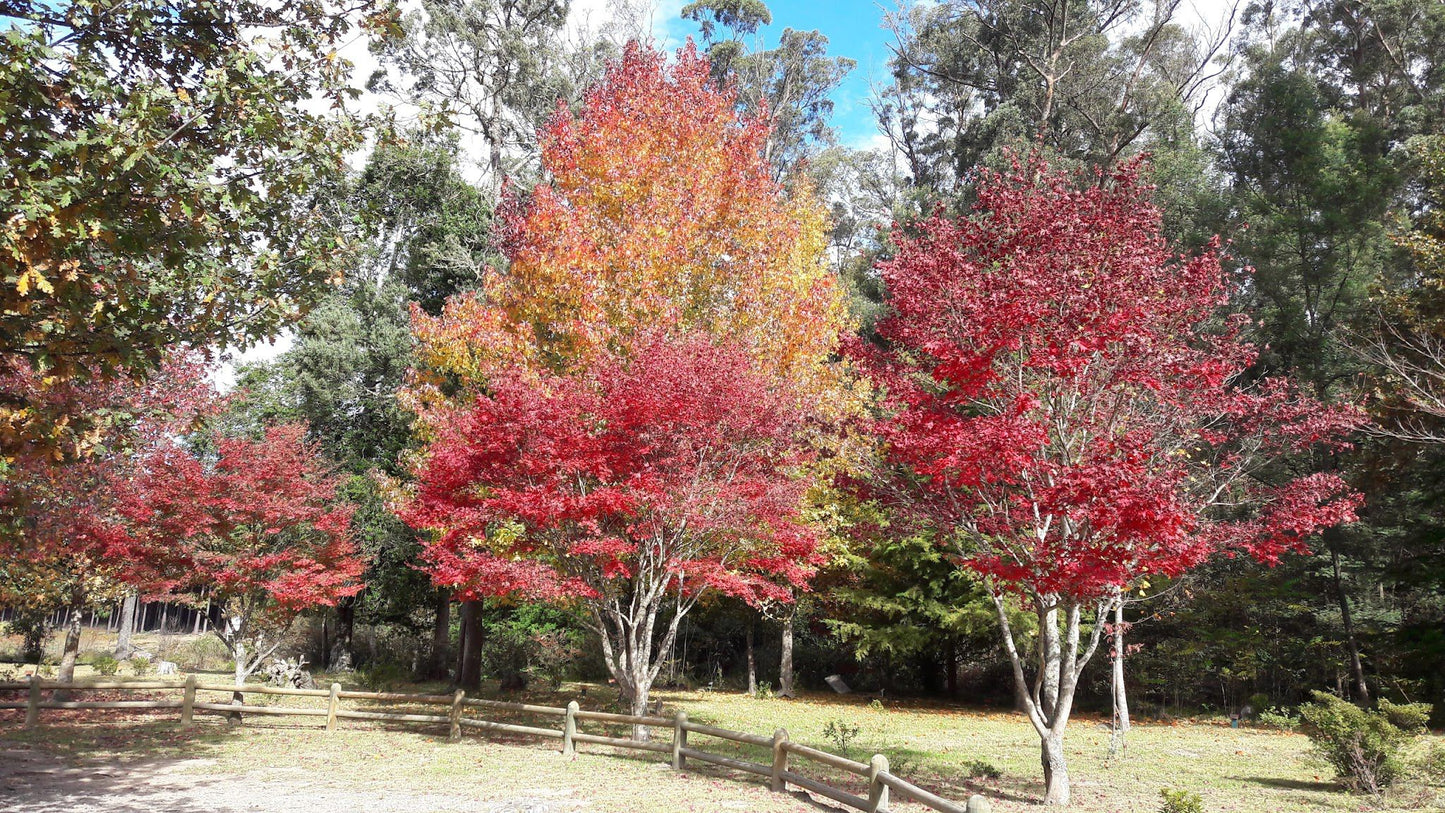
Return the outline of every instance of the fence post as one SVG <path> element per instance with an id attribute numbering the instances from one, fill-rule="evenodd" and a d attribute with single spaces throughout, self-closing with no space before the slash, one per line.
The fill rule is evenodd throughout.
<path id="1" fill-rule="evenodd" d="M 28 696 L 28 701 L 25 725 L 27 729 L 34 728 L 38 725 L 41 697 L 41 679 L 38 672 L 31 675 Z"/>
<path id="2" fill-rule="evenodd" d="M 889 804 L 889 788 L 879 778 L 880 774 L 889 772 L 889 764 L 886 756 L 879 754 L 874 754 L 870 761 L 868 778 L 870 783 L 867 812 L 872 813 L 887 809 Z"/>
<path id="3" fill-rule="evenodd" d="M 326 726 L 327 732 L 333 732 L 337 730 L 339 703 L 339 694 L 341 687 L 340 683 L 332 682 L 330 689 Z"/>
<path id="4" fill-rule="evenodd" d="M 449 741 L 453 742 L 457 742 L 461 740 L 462 734 L 460 721 L 465 697 L 465 691 L 458 688 L 455 692 L 449 716 L 450 727 L 449 736 Z"/>
<path id="5" fill-rule="evenodd" d="M 181 713 L 181 725 L 184 727 L 191 726 L 193 719 L 193 714 L 197 688 L 197 679 L 195 674 L 189 674 L 186 680 L 183 696 L 183 703 Z"/>
<path id="6" fill-rule="evenodd" d="M 773 738 L 773 760 L 771 776 L 771 790 L 775 792 L 783 792 L 787 789 L 783 774 L 787 771 L 788 761 L 788 754 L 785 745 L 790 738 L 786 729 L 780 728 L 775 731 Z"/>
<path id="7" fill-rule="evenodd" d="M 679 709 L 674 716 L 674 733 L 672 745 L 672 767 L 676 770 L 684 770 L 686 766 L 686 758 L 682 751 L 687 745 L 687 713 Z"/>
<path id="8" fill-rule="evenodd" d="M 576 713 L 581 709 L 576 699 L 568 703 L 565 713 L 562 747 L 562 755 L 571 756 L 576 753 L 575 738 L 577 731 Z"/>

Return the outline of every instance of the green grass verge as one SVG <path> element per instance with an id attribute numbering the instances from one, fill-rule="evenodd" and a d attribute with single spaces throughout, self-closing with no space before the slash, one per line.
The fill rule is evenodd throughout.
<path id="1" fill-rule="evenodd" d="M 342 731 L 327 735 L 319 718 L 255 717 L 234 728 L 215 715 L 200 715 L 194 729 L 181 731 L 168 712 L 126 715 L 89 712 L 46 712 L 43 726 L 35 732 L 20 731 L 20 712 L 0 711 L 0 738 L 57 751 L 73 759 L 192 759 L 185 770 L 282 776 L 299 772 L 361 787 L 409 788 L 419 792 L 468 793 L 481 800 L 558 795 L 603 810 L 800 810 L 798 799 L 768 793 L 759 777 L 705 767 L 679 776 L 668 769 L 665 756 L 585 745 L 574 760 L 556 754 L 556 741 L 467 733 L 462 744 L 445 743 L 443 728 L 343 720 Z M 1415 787 L 1376 801 L 1342 793 L 1326 771 L 1308 760 L 1308 739 L 1299 735 L 1205 721 L 1135 725 L 1122 756 L 1109 757 L 1109 733 L 1096 719 L 1077 717 L 1066 738 L 1076 810 L 1091 813 L 1158 810 L 1160 788 L 1182 789 L 1201 795 L 1206 810 L 1242 813 L 1439 809 L 1445 805 L 1445 789 Z M 896 773 L 954 800 L 982 792 L 999 812 L 1029 809 L 1042 792 L 1036 742 L 1026 721 L 1016 714 L 918 702 L 871 703 L 865 697 L 807 694 L 797 700 L 753 699 L 735 693 L 658 692 L 668 711 L 684 709 L 693 721 L 765 735 L 785 727 L 793 740 L 838 753 L 840 743 L 824 733 L 831 721 L 859 730 L 846 755 L 865 763 L 872 753 L 885 753 Z M 617 710 L 608 687 L 571 684 L 559 690 L 493 695 L 556 707 L 582 695 L 583 709 Z M 692 746 L 756 762 L 769 762 L 767 751 L 693 734 Z M 865 786 L 858 778 L 808 764 L 803 771 L 858 794 Z M 258 703 L 317 706 L 318 698 L 257 697 Z M 558 721 L 488 713 L 488 717 L 554 728 Z M 622 728 L 584 722 L 582 731 L 621 735 Z M 444 693 L 444 685 L 401 686 L 401 690 Z M 406 708 L 423 713 L 445 713 L 437 706 Z M 895 802 L 895 811 L 920 810 L 916 806 Z"/>

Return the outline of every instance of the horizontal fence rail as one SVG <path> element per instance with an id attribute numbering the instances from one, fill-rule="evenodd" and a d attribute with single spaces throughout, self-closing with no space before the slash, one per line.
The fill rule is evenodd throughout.
<path id="1" fill-rule="evenodd" d="M 769 778 L 772 791 L 785 792 L 790 785 L 868 813 L 887 813 L 891 791 L 941 813 L 986 813 L 990 805 L 980 796 L 971 797 L 965 806 L 949 801 L 889 772 L 887 757 L 877 753 L 867 764 L 791 741 L 785 728 L 768 737 L 691 722 L 682 710 L 673 717 L 631 715 L 581 709 L 575 700 L 563 708 L 468 697 L 459 689 L 453 696 L 344 690 L 335 682 L 327 689 L 305 689 L 247 684 L 243 686 L 200 683 L 194 675 L 183 681 L 92 681 L 68 683 L 46 681 L 34 676 L 23 682 L 0 682 L 0 692 L 26 692 L 25 701 L 0 701 L 0 709 L 25 709 L 27 729 L 38 727 L 41 710 L 179 710 L 182 725 L 191 725 L 195 711 L 217 712 L 239 721 L 246 715 L 324 717 L 327 731 L 336 731 L 340 719 L 448 725 L 450 740 L 460 740 L 464 728 L 561 740 L 562 754 L 575 754 L 578 743 L 670 754 L 674 769 L 685 770 L 688 759 Z M 790 759 L 799 758 L 863 777 L 868 781 L 868 796 L 859 796 L 790 769 Z M 101 690 L 134 691 L 181 690 L 181 700 L 88 701 L 44 699 L 44 692 L 76 693 Z M 765 764 L 709 752 L 689 745 L 690 733 L 771 750 L 772 763 Z M 671 743 L 580 732 L 577 724 L 584 721 L 672 729 Z M 561 723 L 560 729 L 465 717 L 465 709 L 489 709 L 550 718 Z M 384 703 L 448 706 L 448 714 L 425 714 L 340 708 L 340 700 L 361 700 Z M 326 699 L 326 708 L 247 705 L 240 699 L 247 695 L 269 695 Z M 198 701 L 201 692 L 233 695 L 229 703 Z"/>

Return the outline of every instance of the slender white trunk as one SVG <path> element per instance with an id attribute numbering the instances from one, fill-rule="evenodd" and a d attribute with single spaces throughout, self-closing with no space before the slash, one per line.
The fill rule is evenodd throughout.
<path id="1" fill-rule="evenodd" d="M 747 690 L 747 694 L 751 697 L 755 697 L 758 692 L 756 662 L 754 640 L 754 624 L 750 619 L 746 631 Z"/>
<path id="2" fill-rule="evenodd" d="M 1061 659 L 1061 644 L 1059 634 L 1058 616 L 1059 611 L 1056 606 L 1039 615 L 1039 664 L 1042 689 L 1037 699 L 1045 717 L 1052 717 L 1059 698 Z M 1052 596 L 1047 599 L 1053 601 Z"/>
<path id="3" fill-rule="evenodd" d="M 246 662 L 248 654 L 244 641 L 237 639 L 232 643 L 232 652 L 235 660 L 234 673 L 235 686 L 239 688 L 244 686 L 249 673 Z M 238 691 L 233 693 L 232 706 L 239 707 L 244 704 L 244 694 Z M 229 721 L 233 724 L 240 724 L 242 719 L 239 708 L 229 714 Z M 234 629 L 236 625 L 233 620 L 230 626 Z"/>
<path id="4" fill-rule="evenodd" d="M 995 593 L 994 600 L 1000 624 L 1004 648 L 1011 664 L 1017 690 L 1029 719 L 1040 739 L 1040 755 L 1045 784 L 1044 805 L 1068 805 L 1070 795 L 1069 777 L 1063 742 L 1081 672 L 1096 650 L 1103 632 L 1103 622 L 1114 603 L 1112 598 L 1100 602 L 1095 609 L 1093 630 L 1087 643 L 1081 641 L 1082 613 L 1078 603 L 1052 596 L 1033 596 L 1039 628 L 1039 642 L 1034 654 L 1038 671 L 1031 687 L 1026 674 L 1024 660 L 1014 640 L 1004 597 Z"/>
<path id="5" fill-rule="evenodd" d="M 795 603 L 783 620 L 780 645 L 781 655 L 780 659 L 779 696 L 790 698 L 794 696 L 794 665 L 793 661 L 794 647 L 794 623 L 797 611 Z"/>
<path id="6" fill-rule="evenodd" d="M 1116 730 L 1120 736 L 1130 731 L 1130 720 L 1125 679 L 1125 668 L 1126 645 L 1122 595 L 1115 603 L 1113 618 L 1112 663 L 1112 692 L 1114 711 L 1114 721 Z"/>

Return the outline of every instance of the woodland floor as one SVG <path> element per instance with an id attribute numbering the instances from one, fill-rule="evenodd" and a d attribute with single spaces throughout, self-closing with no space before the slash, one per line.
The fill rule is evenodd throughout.
<path id="1" fill-rule="evenodd" d="M 207 714 L 189 731 L 180 730 L 173 711 L 141 713 L 46 711 L 36 732 L 22 730 L 23 711 L 0 711 L 0 810 L 55 811 L 235 811 L 303 809 L 311 813 L 463 811 L 558 813 L 576 811 L 813 811 L 832 808 L 794 795 L 771 794 L 758 777 L 703 767 L 679 775 L 668 768 L 665 756 L 584 745 L 576 758 L 562 758 L 551 740 L 491 736 L 468 730 L 462 743 L 450 744 L 438 727 L 392 727 L 344 719 L 341 731 L 328 735 L 317 718 L 254 717 L 238 728 Z M 1161 787 L 1198 792 L 1210 813 L 1445 810 L 1445 787 L 1412 788 L 1378 801 L 1345 793 L 1308 756 L 1308 740 L 1300 735 L 1206 720 L 1136 724 L 1123 758 L 1109 758 L 1109 732 L 1099 720 L 1083 714 L 1069 729 L 1067 743 L 1076 812 L 1129 813 L 1158 811 Z M 809 693 L 797 700 L 753 699 L 732 692 L 659 692 L 666 713 L 683 708 L 693 721 L 766 735 L 783 726 L 794 740 L 837 752 L 840 744 L 823 732 L 832 720 L 859 729 L 848 754 L 864 762 L 874 752 L 887 754 L 894 772 L 959 803 L 975 792 L 989 797 L 996 812 L 1031 810 L 1042 792 L 1036 742 L 1025 719 L 1011 713 L 928 702 Z M 606 686 L 569 684 L 558 690 L 499 695 L 557 707 L 579 696 L 583 709 L 613 709 Z M 690 746 L 766 763 L 764 750 L 693 735 Z M 807 771 L 855 793 L 863 790 L 862 780 L 820 770 Z M 315 698 L 269 698 L 265 701 L 316 706 Z M 923 808 L 895 800 L 892 810 L 913 813 Z M 589 723 L 582 730 L 616 735 L 623 732 Z M 977 762 L 998 770 L 997 778 L 983 777 Z M 441 691 L 441 686 L 404 687 L 402 691 Z"/>

